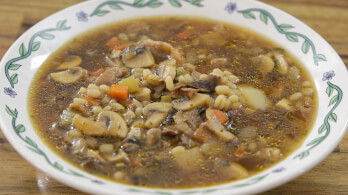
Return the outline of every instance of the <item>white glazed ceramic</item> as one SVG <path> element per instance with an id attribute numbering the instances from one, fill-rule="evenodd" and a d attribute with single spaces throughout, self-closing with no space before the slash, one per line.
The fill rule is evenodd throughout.
<path id="1" fill-rule="evenodd" d="M 343 97 L 348 91 L 348 76 L 346 67 L 332 47 L 315 32 L 295 18 L 275 8 L 259 2 L 250 0 L 221 0 L 217 1 L 207 0 L 135 0 L 103 1 L 98 0 L 81 3 L 59 12 L 45 19 L 34 26 L 20 37 L 11 47 L 3 58 L 0 65 L 1 69 L 0 85 L 3 91 L 0 95 L 0 122 L 2 131 L 15 149 L 31 163 L 60 182 L 88 193 L 99 194 L 199 194 L 248 194 L 261 192 L 280 185 L 307 171 L 324 159 L 335 147 L 343 136 L 347 127 L 348 111 L 348 99 Z M 235 182 L 209 187 L 178 190 L 153 189 L 130 186 L 111 182 L 91 175 L 69 164 L 59 157 L 46 146 L 38 136 L 31 125 L 28 114 L 27 103 L 28 89 L 34 74 L 49 55 L 73 37 L 92 28 L 120 20 L 144 16 L 153 16 L 156 15 L 183 15 L 204 17 L 230 23 L 250 29 L 273 40 L 294 55 L 308 70 L 313 78 L 318 91 L 319 107 L 317 119 L 312 130 L 300 148 L 283 161 L 268 169 L 252 177 Z"/>

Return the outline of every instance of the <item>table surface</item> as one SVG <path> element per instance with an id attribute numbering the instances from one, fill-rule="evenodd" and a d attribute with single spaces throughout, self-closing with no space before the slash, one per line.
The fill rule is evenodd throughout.
<path id="1" fill-rule="evenodd" d="M 347 66 L 348 62 L 348 0 L 262 0 L 265 2 L 285 11 L 301 20 L 312 28 L 331 44 L 341 57 Z M 60 183 L 35 168 L 22 158 L 12 147 L 0 130 L 0 194 L 85 194 Z M 284 185 L 264 193 L 265 195 L 276 194 L 348 194 L 348 133 L 336 149 L 322 162 L 310 171 Z M 17 38 L 29 28 L 44 18 L 59 10 L 82 1 L 81 0 L 0 0 L 0 59 Z"/>

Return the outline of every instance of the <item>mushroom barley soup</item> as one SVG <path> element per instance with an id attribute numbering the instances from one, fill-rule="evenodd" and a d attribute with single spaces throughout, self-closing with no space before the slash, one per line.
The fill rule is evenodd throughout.
<path id="1" fill-rule="evenodd" d="M 166 17 L 149 18 L 129 20 L 97 29 L 74 38 L 49 57 L 37 74 L 31 86 L 29 101 L 32 121 L 42 138 L 60 155 L 77 166 L 93 174 L 126 184 L 165 188 L 181 188 L 214 185 L 249 177 L 268 168 L 286 157 L 300 145 L 312 126 L 317 108 L 316 90 L 311 79 L 304 70 L 288 53 L 266 39 L 243 29 L 219 22 L 194 18 Z"/>

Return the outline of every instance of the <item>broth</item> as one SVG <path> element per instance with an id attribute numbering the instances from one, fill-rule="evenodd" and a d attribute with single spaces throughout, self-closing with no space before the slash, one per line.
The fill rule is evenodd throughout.
<path id="1" fill-rule="evenodd" d="M 86 171 L 111 180 L 132 185 L 167 188 L 182 188 L 215 185 L 248 177 L 266 169 L 285 158 L 300 145 L 310 129 L 316 114 L 317 107 L 316 92 L 313 82 L 304 69 L 294 58 L 281 48 L 265 38 L 241 28 L 227 24 L 198 18 L 164 17 L 156 17 L 129 20 L 102 27 L 75 37 L 48 58 L 35 76 L 31 86 L 29 100 L 31 119 L 37 131 L 49 146 L 66 160 Z"/>

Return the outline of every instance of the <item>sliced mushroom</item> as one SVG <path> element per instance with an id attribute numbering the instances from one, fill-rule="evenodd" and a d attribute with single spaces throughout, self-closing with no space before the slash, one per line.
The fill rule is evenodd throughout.
<path id="1" fill-rule="evenodd" d="M 211 109 L 207 109 L 206 112 L 207 122 L 201 124 L 200 128 L 207 129 L 208 129 L 212 132 L 218 137 L 224 141 L 227 142 L 229 142 L 236 138 L 235 137 L 233 134 L 226 130 L 224 126 L 216 119 Z"/>
<path id="2" fill-rule="evenodd" d="M 169 60 L 166 60 L 160 63 L 159 66 L 159 75 L 163 81 L 169 76 L 173 79 L 175 78 L 176 74 L 176 61 L 173 59 Z"/>
<path id="3" fill-rule="evenodd" d="M 138 92 L 133 94 L 133 96 L 139 100 L 143 100 L 148 101 L 151 99 L 151 91 L 150 89 L 145 87 L 146 88 L 140 88 L 140 91 Z"/>
<path id="4" fill-rule="evenodd" d="M 167 113 L 172 109 L 173 105 L 174 104 L 162 102 L 153 102 L 155 103 L 151 103 L 144 107 L 143 112 L 144 115 L 147 116 L 154 112 L 158 112 Z"/>
<path id="5" fill-rule="evenodd" d="M 175 91 L 179 91 L 183 88 L 191 88 L 189 87 L 196 89 L 200 92 L 211 92 L 215 91 L 215 87 L 217 86 L 220 79 L 218 76 L 212 75 L 208 75 L 207 77 L 201 80 L 190 83 L 186 83 L 177 85 L 173 90 L 175 93 Z"/>
<path id="6" fill-rule="evenodd" d="M 158 127 L 166 118 L 173 106 L 171 103 L 157 102 L 149 104 L 148 105 L 144 107 L 143 114 L 148 117 L 145 123 L 145 127 L 147 128 L 151 128 Z"/>
<path id="7" fill-rule="evenodd" d="M 64 59 L 64 62 L 57 67 L 57 69 L 62 70 L 75 67 L 79 66 L 82 62 L 82 58 L 80 56 L 72 55 Z"/>
<path id="8" fill-rule="evenodd" d="M 174 108 L 178 110 L 183 110 L 183 111 L 192 109 L 197 107 L 200 106 L 209 104 L 210 99 L 211 97 L 209 95 L 197 93 L 193 95 L 193 96 L 190 100 L 184 101 L 177 103 L 174 104 Z"/>
<path id="9" fill-rule="evenodd" d="M 107 133 L 113 136 L 122 138 L 126 137 L 126 136 L 128 132 L 128 128 L 126 123 L 122 116 L 115 112 L 109 111 L 102 111 L 98 116 L 97 121 L 102 123 L 103 125 L 107 127 Z"/>
<path id="10" fill-rule="evenodd" d="M 159 143 L 161 139 L 161 135 L 162 133 L 161 129 L 157 128 L 153 128 L 149 129 L 146 133 L 146 142 L 145 140 L 146 145 L 151 146 L 153 146 Z"/>
<path id="11" fill-rule="evenodd" d="M 98 116 L 97 121 L 94 121 L 76 114 L 72 121 L 73 126 L 79 130 L 83 131 L 86 135 L 92 135 L 99 136 L 107 134 L 111 135 L 111 136 L 123 138 L 126 137 L 126 136 L 128 132 L 128 128 L 126 123 L 122 117 L 118 114 L 114 112 L 110 111 L 101 111 Z"/>
<path id="12" fill-rule="evenodd" d="M 148 128 L 154 128 L 159 126 L 166 118 L 168 114 L 168 113 L 155 112 L 151 114 L 147 119 L 145 123 L 145 127 Z"/>
<path id="13" fill-rule="evenodd" d="M 170 59 L 175 59 L 178 64 L 182 64 L 183 62 L 183 60 L 178 50 L 176 49 L 171 45 L 165 42 L 159 41 L 154 41 L 150 39 L 148 39 L 144 41 L 145 46 L 150 49 L 152 53 L 164 53 L 170 56 Z"/>
<path id="14" fill-rule="evenodd" d="M 102 135 L 106 132 L 106 128 L 102 123 L 91 120 L 82 116 L 78 114 L 76 114 L 72 121 L 73 126 L 79 130 L 83 131 L 86 135 Z"/>
<path id="15" fill-rule="evenodd" d="M 50 75 L 51 79 L 59 83 L 66 84 L 71 84 L 76 82 L 80 80 L 83 76 L 83 69 L 80 67 L 72 67 L 74 68 L 66 69 L 68 70 L 52 73 Z"/>
<path id="16" fill-rule="evenodd" d="M 276 67 L 279 73 L 284 74 L 286 74 L 288 71 L 288 64 L 286 60 L 285 59 L 283 54 L 275 54 L 274 56 L 276 64 Z"/>
<path id="17" fill-rule="evenodd" d="M 106 85 L 110 85 L 112 84 L 120 78 L 128 74 L 129 72 L 127 68 L 113 67 L 109 68 L 107 68 L 104 73 L 103 73 L 95 80 L 95 84 L 98 86 L 103 84 Z"/>
<path id="18" fill-rule="evenodd" d="M 264 75 L 265 75 L 269 72 L 271 72 L 274 68 L 275 64 L 271 57 L 267 55 L 260 55 L 255 58 L 255 59 L 258 66 L 259 71 Z"/>
<path id="19" fill-rule="evenodd" d="M 122 56 L 122 60 L 126 67 L 133 68 L 137 68 L 150 67 L 154 65 L 156 63 L 152 54 L 147 48 L 144 43 L 145 42 L 141 42 L 135 45 L 132 45 L 128 47 L 123 51 Z"/>

